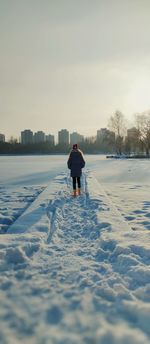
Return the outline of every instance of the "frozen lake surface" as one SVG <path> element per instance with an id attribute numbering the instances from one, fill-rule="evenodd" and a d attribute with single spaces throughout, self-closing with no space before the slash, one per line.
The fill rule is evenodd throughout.
<path id="1" fill-rule="evenodd" d="M 82 194 L 74 199 L 71 195 L 72 188 L 68 170 L 66 166 L 67 155 L 55 156 L 0 156 L 0 258 L 1 318 L 0 327 L 2 344 L 12 343 L 55 344 L 146 344 L 150 343 L 150 196 L 150 160 L 113 160 L 97 155 L 85 155 L 86 165 L 82 179 Z"/>

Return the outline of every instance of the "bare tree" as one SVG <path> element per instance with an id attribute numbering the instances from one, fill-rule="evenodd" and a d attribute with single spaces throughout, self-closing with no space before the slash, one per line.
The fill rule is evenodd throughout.
<path id="1" fill-rule="evenodd" d="M 122 113 L 121 111 L 117 110 L 116 111 L 110 118 L 108 123 L 108 127 L 114 131 L 117 137 L 118 136 L 124 136 L 126 131 L 126 122 L 125 117 Z"/>
<path id="2" fill-rule="evenodd" d="M 135 114 L 136 126 L 139 132 L 139 140 L 141 144 L 141 145 L 148 156 L 150 153 L 150 110 L 149 110 L 146 112 Z"/>
<path id="3" fill-rule="evenodd" d="M 13 137 L 14 136 L 11 136 L 8 142 L 12 144 L 14 144 L 18 143 L 18 139 Z"/>
<path id="4" fill-rule="evenodd" d="M 126 121 L 124 116 L 121 111 L 117 110 L 116 111 L 110 118 L 108 123 L 108 127 L 115 132 L 115 140 L 116 150 L 117 154 L 122 154 L 123 146 L 123 138 L 126 132 Z"/>

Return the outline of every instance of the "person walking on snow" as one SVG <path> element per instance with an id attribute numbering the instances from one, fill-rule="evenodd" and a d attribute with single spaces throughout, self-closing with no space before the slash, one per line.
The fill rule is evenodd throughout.
<path id="1" fill-rule="evenodd" d="M 82 152 L 78 149 L 78 145 L 76 144 L 74 144 L 70 153 L 67 164 L 69 169 L 71 170 L 71 174 L 73 185 L 73 196 L 75 196 L 77 195 L 76 190 L 76 183 L 78 186 L 78 195 L 80 195 L 81 183 L 80 178 L 82 174 L 82 168 L 84 168 L 85 164 L 85 163 Z"/>

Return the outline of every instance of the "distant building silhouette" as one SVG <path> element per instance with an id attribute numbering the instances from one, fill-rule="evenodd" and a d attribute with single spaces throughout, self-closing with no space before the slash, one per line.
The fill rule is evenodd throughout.
<path id="1" fill-rule="evenodd" d="M 125 137 L 125 141 L 127 145 L 126 148 L 127 149 L 129 153 L 137 153 L 141 150 L 140 149 L 142 150 L 142 146 L 140 141 L 139 138 L 139 130 L 135 127 L 133 127 L 127 130 L 127 136 Z"/>
<path id="2" fill-rule="evenodd" d="M 5 142 L 5 135 L 4 134 L 0 134 L 0 142 Z"/>
<path id="3" fill-rule="evenodd" d="M 84 141 L 84 136 L 79 134 L 80 133 L 74 132 L 70 134 L 70 144 L 80 143 Z"/>
<path id="4" fill-rule="evenodd" d="M 22 144 L 26 144 L 33 143 L 33 132 L 31 130 L 27 129 L 21 132 L 21 142 Z"/>
<path id="5" fill-rule="evenodd" d="M 115 133 L 111 131 L 106 128 L 102 128 L 99 130 L 97 130 L 97 139 L 98 141 L 102 141 L 109 138 L 110 139 L 115 140 Z"/>
<path id="6" fill-rule="evenodd" d="M 58 143 L 61 144 L 67 144 L 68 146 L 69 142 L 69 134 L 68 130 L 64 129 L 62 129 L 62 130 L 58 132 Z"/>
<path id="7" fill-rule="evenodd" d="M 97 131 L 97 139 L 101 139 L 107 136 L 108 135 L 108 131 L 110 131 L 106 128 L 102 128 L 98 130 Z"/>
<path id="8" fill-rule="evenodd" d="M 48 142 L 53 145 L 55 144 L 55 142 L 54 135 L 48 134 L 50 135 L 46 135 L 46 142 Z"/>
<path id="9" fill-rule="evenodd" d="M 127 137 L 132 139 L 133 138 L 137 137 L 139 133 L 138 129 L 135 127 L 133 127 L 127 130 Z"/>
<path id="10" fill-rule="evenodd" d="M 45 141 L 45 133 L 42 131 L 38 131 L 34 133 L 34 143 L 40 143 Z"/>

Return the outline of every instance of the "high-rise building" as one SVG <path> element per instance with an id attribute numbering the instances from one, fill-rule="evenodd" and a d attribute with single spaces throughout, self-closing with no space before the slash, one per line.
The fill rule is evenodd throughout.
<path id="1" fill-rule="evenodd" d="M 54 135 L 48 134 L 50 135 L 46 135 L 46 142 L 48 142 L 53 145 L 55 144 L 55 142 Z"/>
<path id="2" fill-rule="evenodd" d="M 113 140 L 115 140 L 115 133 L 111 131 L 106 128 L 102 128 L 99 130 L 97 130 L 97 140 L 99 141 L 103 140 L 102 141 L 106 139 L 111 138 Z"/>
<path id="3" fill-rule="evenodd" d="M 61 144 L 67 144 L 68 146 L 69 142 L 69 134 L 68 130 L 64 129 L 62 129 L 62 130 L 58 132 L 58 143 Z"/>
<path id="4" fill-rule="evenodd" d="M 21 132 L 21 142 L 22 144 L 26 144 L 33 143 L 33 132 L 31 130 L 27 129 Z"/>
<path id="5" fill-rule="evenodd" d="M 34 135 L 34 143 L 40 143 L 45 141 L 45 133 L 42 131 L 37 131 Z"/>
<path id="6" fill-rule="evenodd" d="M 80 133 L 74 132 L 70 134 L 70 144 L 80 143 L 84 141 L 84 136 L 79 134 Z"/>
<path id="7" fill-rule="evenodd" d="M 97 139 L 100 139 L 106 137 L 109 131 L 107 128 L 102 128 L 99 130 L 97 130 Z"/>
<path id="8" fill-rule="evenodd" d="M 4 134 L 0 134 L 0 142 L 5 142 L 5 135 Z"/>
<path id="9" fill-rule="evenodd" d="M 139 134 L 139 132 L 137 128 L 135 127 L 133 127 L 127 130 L 127 137 L 132 139 L 133 138 L 137 138 Z"/>

